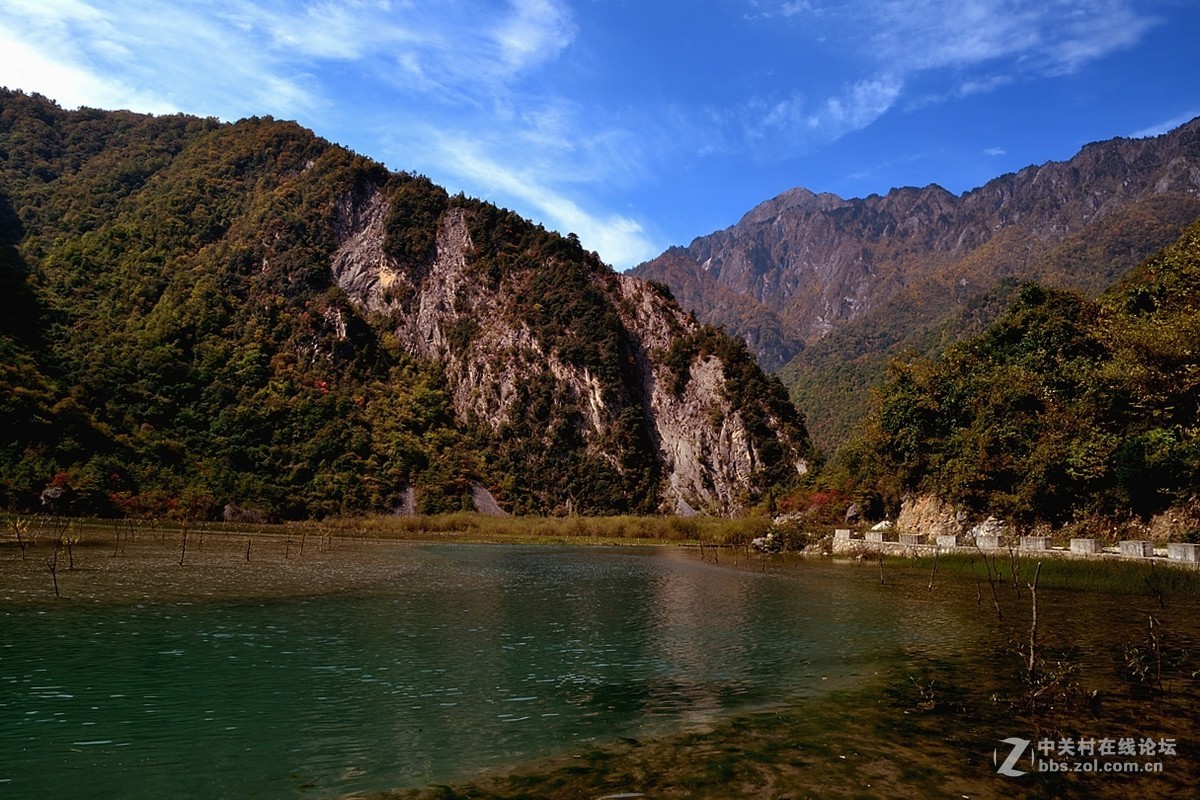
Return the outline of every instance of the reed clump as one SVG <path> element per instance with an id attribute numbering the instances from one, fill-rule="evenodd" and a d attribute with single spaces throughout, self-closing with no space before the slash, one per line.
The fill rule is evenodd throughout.
<path id="1" fill-rule="evenodd" d="M 736 545 L 762 534 L 770 525 L 770 520 L 764 517 L 721 518 L 717 517 L 639 516 L 628 515 L 616 516 L 531 517 L 497 516 L 468 512 L 423 516 L 382 516 L 339 518 L 324 521 L 320 527 L 340 534 L 403 539 L 452 539 L 466 541 L 480 541 L 596 543 L 692 543 L 721 546 Z"/>

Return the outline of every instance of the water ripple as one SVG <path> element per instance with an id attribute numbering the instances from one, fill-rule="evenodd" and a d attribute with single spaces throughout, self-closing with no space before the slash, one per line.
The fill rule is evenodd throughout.
<path id="1" fill-rule="evenodd" d="M 0 739 L 33 743 L 2 776 L 19 796 L 208 798 L 217 784 L 228 797 L 281 797 L 303 784 L 326 796 L 435 782 L 617 736 L 650 735 L 741 708 L 822 690 L 813 676 L 859 672 L 897 648 L 898 611 L 863 598 L 831 596 L 829 586 L 718 568 L 689 559 L 640 551 L 430 546 L 399 551 L 421 579 L 397 581 L 375 591 L 276 601 L 95 608 L 82 605 L 8 613 L 0 662 Z"/>

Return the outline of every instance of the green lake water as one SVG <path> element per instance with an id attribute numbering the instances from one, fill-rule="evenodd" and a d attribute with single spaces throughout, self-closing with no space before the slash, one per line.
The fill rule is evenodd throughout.
<path id="1" fill-rule="evenodd" d="M 877 686 L 941 663 L 985 663 L 992 635 L 971 585 L 938 602 L 880 584 L 874 568 L 824 563 L 770 569 L 710 563 L 684 550 L 445 545 L 396 545 L 393 557 L 409 564 L 397 577 L 352 592 L 269 600 L 154 603 L 14 603 L 0 613 L 0 798 L 272 798 L 327 797 L 471 780 L 483 773 L 632 737 L 643 739 L 706 729 L 731 718 Z"/>

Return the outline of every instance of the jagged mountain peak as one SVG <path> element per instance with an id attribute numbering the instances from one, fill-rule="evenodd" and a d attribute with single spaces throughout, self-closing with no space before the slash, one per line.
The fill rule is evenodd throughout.
<path id="1" fill-rule="evenodd" d="M 792 210 L 805 211 L 826 211 L 845 205 L 846 201 L 832 193 L 815 193 L 800 186 L 786 191 L 775 197 L 756 206 L 743 216 L 737 225 L 752 225 L 774 220 L 786 211 Z"/>
<path id="2" fill-rule="evenodd" d="M 936 329 L 953 330 L 953 315 L 973 315 L 990 304 L 980 299 L 1000 281 L 1029 278 L 1094 294 L 1153 251 L 1170 243 L 1200 211 L 1200 122 L 1200 117 L 1164 135 L 1140 139 L 1116 139 L 1088 144 L 1070 160 L 1028 166 L 958 196 L 935 184 L 845 200 L 796 188 L 756 206 L 732 227 L 695 239 L 682 254 L 674 250 L 668 262 L 661 257 L 636 267 L 633 274 L 666 282 L 687 309 L 749 341 L 766 369 L 782 369 L 790 356 L 797 361 L 782 374 L 793 385 L 802 372 L 818 383 L 820 370 L 839 369 L 838 363 L 870 361 L 876 374 L 852 376 L 856 395 L 878 378 L 878 355 L 905 342 L 924 349 L 939 346 Z M 827 446 L 836 444 L 852 417 L 844 417 L 831 435 L 822 401 L 795 395 Z M 766 313 L 776 333 L 765 348 L 760 331 Z M 837 400 L 835 408 L 860 413 L 864 404 Z"/>

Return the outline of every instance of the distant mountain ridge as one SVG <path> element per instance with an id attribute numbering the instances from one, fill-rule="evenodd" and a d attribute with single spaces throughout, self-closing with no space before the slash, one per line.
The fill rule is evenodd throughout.
<path id="1" fill-rule="evenodd" d="M 796 188 L 751 209 L 735 226 L 694 240 L 633 269 L 633 275 L 666 282 L 685 309 L 746 339 L 766 369 L 779 370 L 790 386 L 841 381 L 827 372 L 860 358 L 878 362 L 878 354 L 903 345 L 939 348 L 960 324 L 953 319 L 987 307 L 993 319 L 1002 305 L 986 299 L 1000 281 L 1030 279 L 1095 294 L 1155 250 L 1175 240 L 1186 225 L 1200 214 L 1200 118 L 1162 136 L 1144 139 L 1118 139 L 1087 145 L 1071 160 L 1026 167 L 958 197 L 935 184 L 849 200 Z M 828 445 L 845 436 L 845 419 L 832 419 L 823 404 L 802 391 L 793 395 L 809 417 L 811 431 Z M 873 384 L 875 378 L 856 374 L 843 388 Z"/>
<path id="2" fill-rule="evenodd" d="M 742 342 L 690 319 L 661 287 L 614 272 L 572 237 L 561 237 L 501 208 L 447 192 L 421 177 L 396 172 L 321 139 L 294 123 L 258 117 L 229 124 L 180 115 L 163 117 L 88 109 L 66 112 L 44 98 L 0 89 L 0 419 L 0 507 L 36 510 L 47 487 L 76 513 L 213 517 L 226 505 L 269 518 L 305 518 L 409 508 L 438 513 L 473 507 L 488 493 L 504 511 L 527 513 L 644 513 L 662 510 L 733 512 L 805 474 L 811 454 L 804 427 L 778 381 L 763 374 Z"/>

